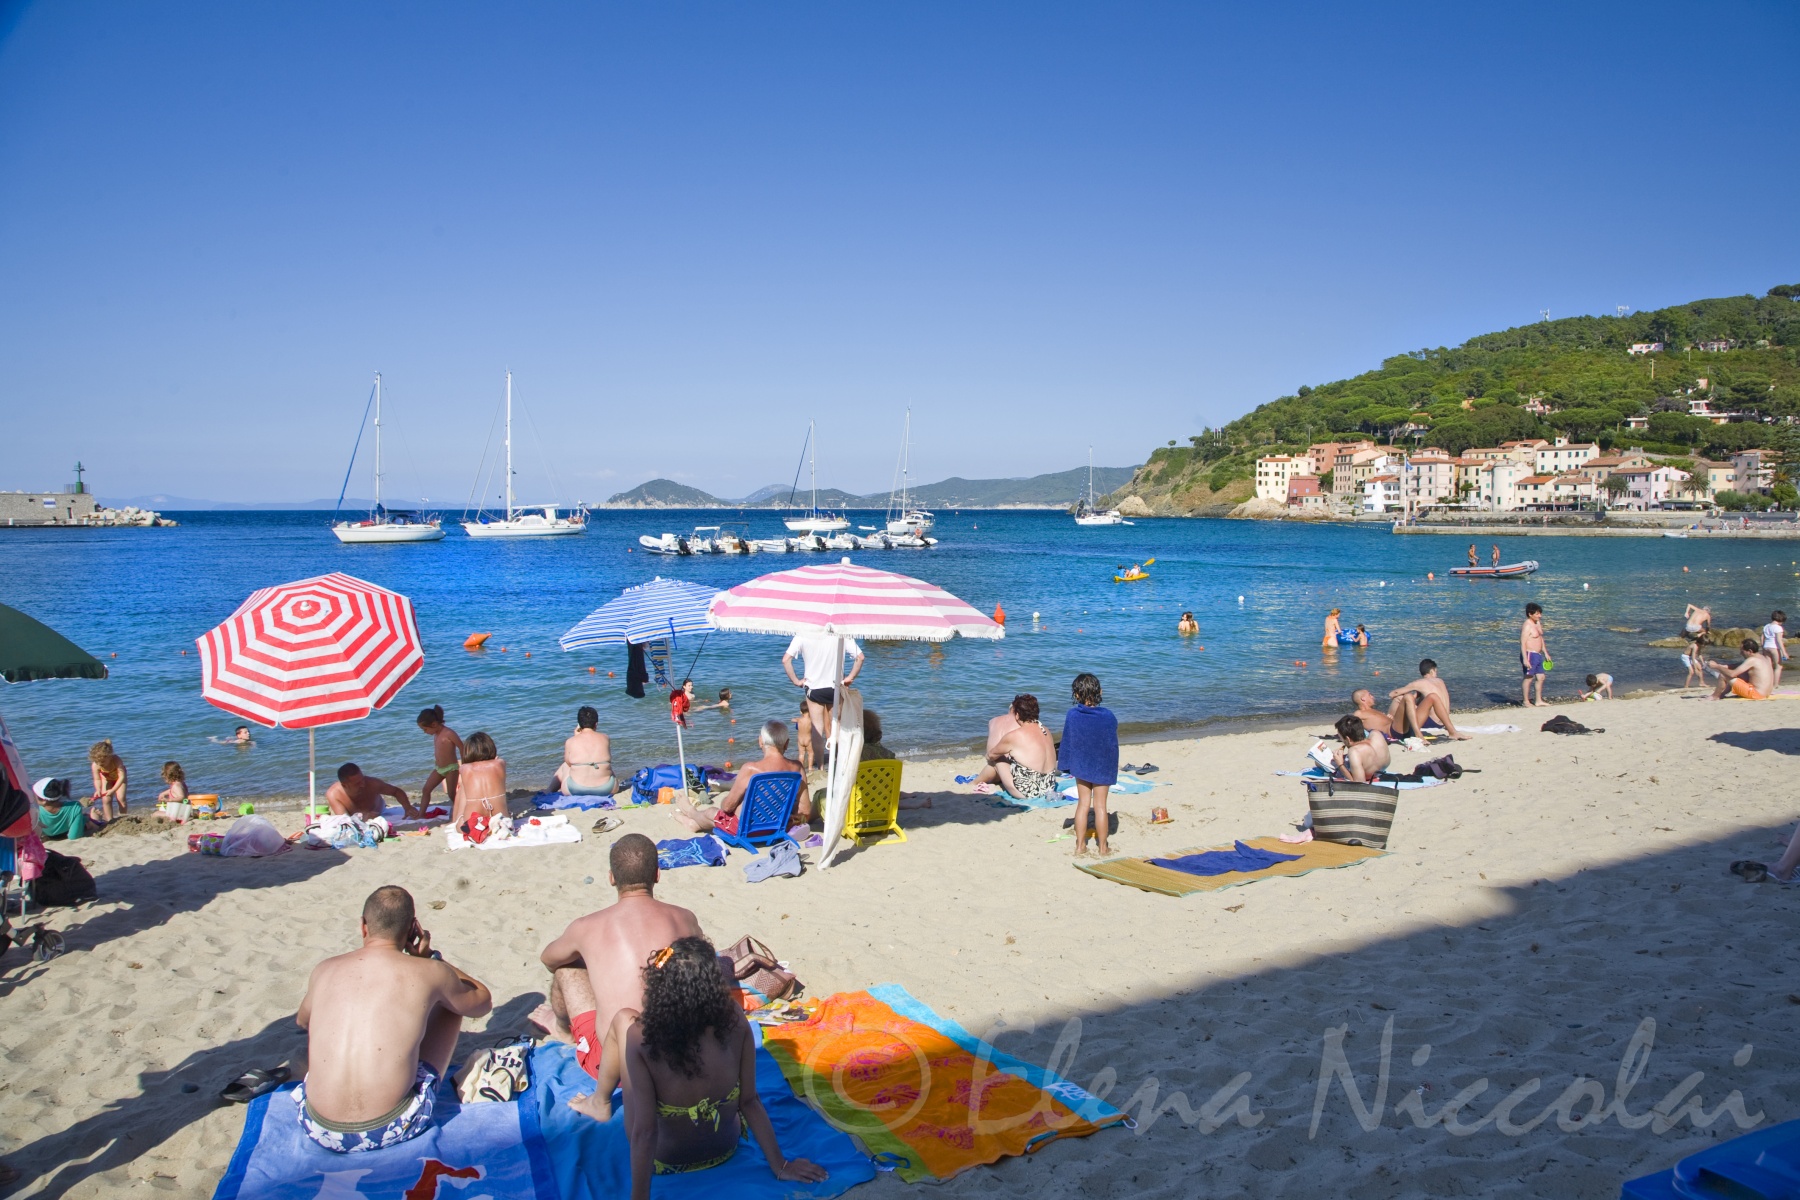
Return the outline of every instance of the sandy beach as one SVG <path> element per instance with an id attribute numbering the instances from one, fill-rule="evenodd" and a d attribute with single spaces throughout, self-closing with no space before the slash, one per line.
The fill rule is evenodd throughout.
<path id="1" fill-rule="evenodd" d="M 750 885 L 738 865 L 667 872 L 658 894 L 692 908 L 718 943 L 752 932 L 788 959 L 814 996 L 891 981 L 1022 1058 L 1058 1062 L 1066 1076 L 1140 1115 L 1140 1124 L 965 1173 L 945 1186 L 947 1195 L 1610 1196 L 1621 1183 L 1739 1131 L 1725 1099 L 1735 1088 L 1745 1113 L 1784 1120 L 1800 1097 L 1795 1052 L 1781 1041 L 1800 1002 L 1800 975 L 1783 961 L 1800 889 L 1743 884 L 1724 869 L 1735 858 L 1775 859 L 1796 815 L 1790 778 L 1800 707 L 1667 696 L 1467 715 L 1464 723 L 1526 726 L 1448 748 L 1471 773 L 1456 783 L 1404 795 L 1389 855 L 1355 866 L 1174 900 L 1077 873 L 1059 829 L 1070 809 L 1021 812 L 953 786 L 967 759 L 909 763 L 905 786 L 935 796 L 933 809 L 902 814 L 910 842 L 864 849 L 828 872 Z M 187 855 L 183 831 L 79 842 L 101 890 L 99 903 L 51 915 L 70 952 L 42 966 L 10 954 L 0 981 L 8 1069 L 0 1086 L 0 1154 L 27 1173 L 17 1194 L 116 1196 L 143 1184 L 178 1195 L 208 1195 L 228 1164 L 244 1115 L 214 1098 L 242 1069 L 285 1062 L 304 1048 L 291 1016 L 313 963 L 355 945 L 356 914 L 370 889 L 394 881 L 413 890 L 438 948 L 493 987 L 497 1009 L 464 1047 L 522 1030 L 546 983 L 537 952 L 571 917 L 609 902 L 603 835 L 569 847 L 448 855 L 440 834 L 347 853 L 299 850 L 265 861 Z M 1144 854 L 1282 832 L 1305 811 L 1301 784 L 1283 777 L 1327 722 L 1125 747 L 1127 761 L 1159 764 L 1153 793 L 1116 799 L 1115 853 Z M 1333 1081 L 1313 1129 L 1323 1058 L 1340 1044 L 1370 1105 L 1387 1023 L 1393 1023 L 1386 1107 L 1360 1121 L 1340 1082 Z M 1710 1129 L 1639 1119 L 1696 1072 Z M 678 837 L 666 809 L 625 812 L 625 830 Z M 1558 710 L 1606 733 L 1558 738 L 1535 727 Z M 1467 1089 L 1458 1130 L 1415 1125 Z M 1510 1137 L 1484 1117 L 1535 1079 L 1499 1121 L 1514 1132 L 1563 1100 L 1537 1127 Z M 855 1194 L 895 1194 L 907 1186 L 884 1176 Z M 1152 804 L 1171 809 L 1171 825 L 1147 824 Z M 1642 1074 L 1618 1104 L 1620 1077 Z"/>

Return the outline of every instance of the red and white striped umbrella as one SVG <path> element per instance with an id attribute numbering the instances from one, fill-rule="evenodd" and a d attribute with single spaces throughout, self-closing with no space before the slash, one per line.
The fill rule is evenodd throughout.
<path id="1" fill-rule="evenodd" d="M 820 633 L 846 637 L 944 642 L 955 636 L 1003 639 L 1004 627 L 940 587 L 922 580 L 890 572 L 854 565 L 847 557 L 836 564 L 811 565 L 758 577 L 715 596 L 708 610 L 709 623 L 720 630 L 754 633 Z"/>
<path id="2" fill-rule="evenodd" d="M 411 602 L 404 596 L 339 572 L 257 590 L 224 622 L 198 639 L 204 697 L 215 706 L 262 725 L 305 728 L 358 719 L 387 704 L 423 666 L 423 654 Z"/>

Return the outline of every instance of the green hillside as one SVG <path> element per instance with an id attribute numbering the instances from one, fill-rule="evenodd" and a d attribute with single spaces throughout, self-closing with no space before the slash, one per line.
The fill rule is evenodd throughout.
<path id="1" fill-rule="evenodd" d="M 1782 420 L 1800 415 L 1800 284 L 1772 289 L 1767 295 L 1718 298 L 1624 316 L 1563 318 L 1476 337 L 1457 347 L 1421 350 L 1389 357 L 1375 370 L 1277 398 L 1218 430 L 1205 430 L 1157 449 L 1115 500 L 1135 493 L 1157 512 L 1192 512 L 1248 497 L 1256 458 L 1318 442 L 1364 437 L 1440 447 L 1452 453 L 1513 439 L 1556 436 L 1677 456 L 1727 457 L 1736 450 L 1784 443 L 1795 431 Z M 1688 414 L 1690 400 L 1708 399 L 1715 411 L 1742 413 L 1745 419 L 1721 426 Z M 1632 344 L 1663 342 L 1661 353 L 1630 354 Z M 1633 416 L 1648 416 L 1648 429 L 1629 430 L 1624 423 Z M 1524 407 L 1535 398 L 1555 411 L 1539 416 Z"/>
<path id="2" fill-rule="evenodd" d="M 1061 507 L 1071 505 L 1087 488 L 1087 467 L 1026 478 L 974 480 L 954 478 L 913 488 L 911 502 L 925 508 Z M 665 479 L 655 479 L 609 498 L 608 507 L 697 508 L 786 508 L 791 493 L 791 485 L 768 485 L 741 500 L 722 499 L 695 488 Z M 889 501 L 887 491 L 858 497 L 836 488 L 820 488 L 817 499 L 822 508 L 884 509 Z M 1130 482 L 1138 467 L 1094 467 L 1094 487 L 1101 493 Z M 802 505 L 810 502 L 810 491 L 802 491 L 794 498 Z"/>
<path id="3" fill-rule="evenodd" d="M 669 480 L 658 478 L 625 492 L 613 495 L 607 502 L 608 506 L 625 507 L 672 508 L 708 508 L 729 506 L 727 502 L 701 490 Z"/>

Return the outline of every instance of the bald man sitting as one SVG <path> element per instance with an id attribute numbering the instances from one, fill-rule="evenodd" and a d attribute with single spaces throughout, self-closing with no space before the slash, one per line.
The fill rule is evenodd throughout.
<path id="1" fill-rule="evenodd" d="M 448 1068 L 464 1018 L 480 1018 L 492 1010 L 489 988 L 442 959 L 415 917 L 413 898 L 405 889 L 388 884 L 371 894 L 364 905 L 361 924 L 362 948 L 321 962 L 314 970 L 295 1020 L 308 1034 L 308 1070 L 294 1097 L 301 1126 L 311 1140 L 331 1152 L 346 1153 L 378 1149 L 414 1138 L 431 1126 L 436 1086 Z"/>

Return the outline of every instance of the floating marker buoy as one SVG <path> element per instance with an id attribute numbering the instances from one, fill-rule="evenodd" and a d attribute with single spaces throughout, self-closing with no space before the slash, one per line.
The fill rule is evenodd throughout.
<path id="1" fill-rule="evenodd" d="M 608 671 L 608 678 L 614 678 L 616 674 L 612 671 Z"/>
<path id="2" fill-rule="evenodd" d="M 117 656 L 116 652 L 113 652 L 111 655 L 112 658 L 116 658 Z"/>
<path id="3" fill-rule="evenodd" d="M 1375 670 L 1373 675 L 1379 676 L 1381 672 L 1379 670 Z"/>
<path id="4" fill-rule="evenodd" d="M 587 671 L 591 674 L 596 672 L 596 667 L 590 666 Z"/>
<path id="5" fill-rule="evenodd" d="M 531 656 L 531 652 L 527 651 L 526 651 L 524 655 L 525 657 L 529 657 Z"/>
<path id="6" fill-rule="evenodd" d="M 1589 590 L 1589 584 L 1584 582 L 1583 587 L 1584 590 Z"/>
<path id="7" fill-rule="evenodd" d="M 187 651 L 188 650 L 184 649 L 181 652 L 182 656 L 186 655 Z"/>
<path id="8" fill-rule="evenodd" d="M 492 635 L 488 633 L 471 633 L 463 644 L 465 649 L 472 650 L 481 648 Z"/>
<path id="9" fill-rule="evenodd" d="M 736 725 L 736 718 L 730 718 L 730 724 Z"/>
<path id="10" fill-rule="evenodd" d="M 732 769 L 732 764 L 728 759 L 723 765 L 726 770 Z"/>
<path id="11" fill-rule="evenodd" d="M 727 741 L 729 745 L 735 743 L 735 737 L 728 737 Z"/>
<path id="12" fill-rule="evenodd" d="M 1006 615 L 1003 606 L 997 603 L 994 613 L 993 620 L 998 624 L 1003 626 L 1006 622 Z"/>
<path id="13" fill-rule="evenodd" d="M 1241 605 L 1245 603 L 1245 598 L 1242 594 L 1237 598 L 1237 602 Z"/>

